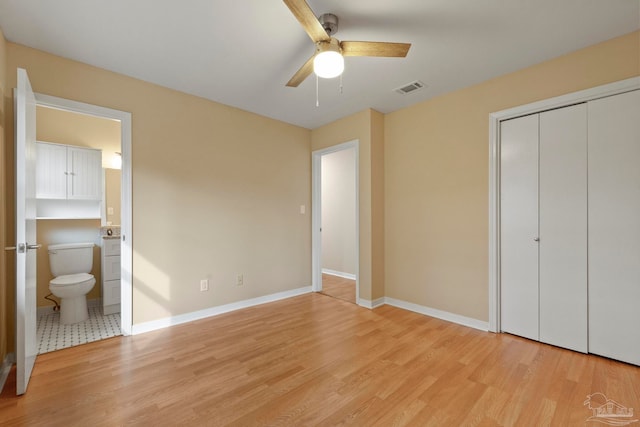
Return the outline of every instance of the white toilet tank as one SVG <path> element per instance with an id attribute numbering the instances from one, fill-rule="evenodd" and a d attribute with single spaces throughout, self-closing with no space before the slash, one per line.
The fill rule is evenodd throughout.
<path id="1" fill-rule="evenodd" d="M 90 273 L 93 265 L 93 243 L 72 243 L 66 244 L 49 245 L 48 249 L 51 273 L 56 277 L 73 274 L 84 273 Z"/>

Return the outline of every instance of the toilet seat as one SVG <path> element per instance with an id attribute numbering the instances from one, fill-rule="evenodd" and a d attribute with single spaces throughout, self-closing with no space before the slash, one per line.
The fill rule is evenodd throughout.
<path id="1" fill-rule="evenodd" d="M 50 286 L 59 287 L 63 287 L 76 285 L 87 284 L 95 280 L 94 276 L 90 274 L 86 273 L 81 273 L 77 274 L 66 275 L 60 276 L 53 279 L 49 282 Z"/>

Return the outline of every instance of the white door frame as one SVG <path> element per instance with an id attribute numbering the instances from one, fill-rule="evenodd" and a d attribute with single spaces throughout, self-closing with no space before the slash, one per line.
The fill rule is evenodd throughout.
<path id="1" fill-rule="evenodd" d="M 131 335 L 132 331 L 132 193 L 131 164 L 132 122 L 131 113 L 42 94 L 35 93 L 37 105 L 103 118 L 121 121 L 121 150 L 122 154 L 121 185 L 121 232 L 122 236 L 121 251 L 121 330 L 123 335 Z"/>
<path id="2" fill-rule="evenodd" d="M 564 95 L 496 112 L 490 114 L 489 119 L 489 268 L 489 331 L 499 332 L 501 328 L 500 323 L 500 122 L 505 120 L 571 105 L 635 90 L 640 89 L 640 77 L 631 78 Z"/>
<path id="3" fill-rule="evenodd" d="M 322 291 L 322 266 L 321 254 L 322 248 L 321 225 L 321 195 L 322 169 L 321 164 L 322 156 L 344 150 L 354 148 L 355 150 L 356 212 L 356 270 L 355 274 L 356 278 L 356 303 L 358 304 L 360 300 L 359 295 L 359 275 L 360 253 L 359 247 L 360 243 L 359 218 L 359 139 L 350 141 L 312 152 L 312 291 L 317 292 Z"/>

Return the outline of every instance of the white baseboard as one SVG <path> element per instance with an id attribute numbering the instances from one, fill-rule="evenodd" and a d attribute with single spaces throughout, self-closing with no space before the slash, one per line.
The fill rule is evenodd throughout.
<path id="1" fill-rule="evenodd" d="M 312 292 L 311 286 L 308 286 L 300 288 L 268 295 L 251 299 L 236 302 L 224 305 L 179 315 L 156 320 L 132 325 L 132 335 L 139 334 L 169 327 L 180 324 L 197 320 L 222 314 L 241 309 L 289 298 Z"/>
<path id="2" fill-rule="evenodd" d="M 6 355 L 0 368 L 0 393 L 2 392 L 8 376 L 15 359 L 13 352 Z"/>
<path id="3" fill-rule="evenodd" d="M 386 304 L 411 311 L 454 323 L 484 331 L 488 331 L 488 322 L 479 320 L 448 312 L 408 302 L 387 297 L 384 298 Z"/>
<path id="4" fill-rule="evenodd" d="M 330 275 L 344 278 L 352 280 L 356 280 L 356 275 L 354 274 L 336 271 L 335 270 L 327 269 L 323 268 L 322 271 L 323 274 L 327 274 Z"/>
<path id="5" fill-rule="evenodd" d="M 371 300 L 362 299 L 362 298 L 358 299 L 358 305 L 369 309 L 373 309 L 377 307 L 379 307 L 385 304 L 385 299 L 384 297 L 371 301 Z"/>
<path id="6" fill-rule="evenodd" d="M 50 305 L 46 306 L 38 307 L 36 313 L 38 317 L 49 314 L 54 313 L 54 305 Z M 87 306 L 90 307 L 98 307 L 102 305 L 101 298 L 96 298 L 98 299 L 88 299 L 87 302 Z"/>

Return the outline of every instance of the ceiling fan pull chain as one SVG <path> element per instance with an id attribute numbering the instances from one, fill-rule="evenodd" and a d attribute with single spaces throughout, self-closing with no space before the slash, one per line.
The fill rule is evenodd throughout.
<path id="1" fill-rule="evenodd" d="M 343 93 L 343 82 L 342 73 L 340 76 L 339 91 L 342 96 Z"/>
<path id="2" fill-rule="evenodd" d="M 318 82 L 319 78 L 316 73 L 316 107 L 319 107 L 319 93 Z"/>

